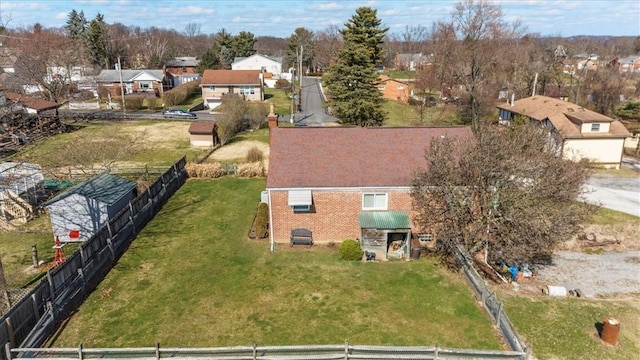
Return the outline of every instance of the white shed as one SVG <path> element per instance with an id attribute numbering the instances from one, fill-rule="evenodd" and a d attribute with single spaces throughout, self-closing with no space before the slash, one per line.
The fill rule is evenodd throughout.
<path id="1" fill-rule="evenodd" d="M 45 205 L 49 210 L 54 237 L 58 236 L 61 242 L 79 242 L 86 241 L 133 200 L 136 194 L 136 183 L 107 173 L 103 173 L 74 187 L 50 200 Z"/>

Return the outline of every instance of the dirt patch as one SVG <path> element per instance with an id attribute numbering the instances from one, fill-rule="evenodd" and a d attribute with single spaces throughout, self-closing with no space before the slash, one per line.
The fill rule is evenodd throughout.
<path id="1" fill-rule="evenodd" d="M 223 146 L 215 151 L 210 155 L 208 159 L 214 161 L 226 161 L 238 159 L 244 159 L 251 148 L 255 147 L 262 151 L 264 156 L 265 161 L 269 156 L 269 145 L 265 143 L 258 141 L 243 141 Z"/>
<path id="2" fill-rule="evenodd" d="M 168 122 L 154 123 L 142 125 L 133 125 L 122 127 L 122 131 L 126 133 L 135 136 L 143 145 L 153 145 L 153 147 L 173 147 L 176 141 L 189 141 L 189 135 L 188 130 L 191 123 L 189 122 L 175 121 L 177 122 Z"/>
<path id="3" fill-rule="evenodd" d="M 588 248 L 594 249 L 601 248 L 606 251 L 640 250 L 640 233 L 638 233 L 638 224 L 634 222 L 611 225 L 590 225 L 585 227 L 582 232 L 564 243 L 560 244 L 559 250 L 572 251 L 583 251 Z"/>

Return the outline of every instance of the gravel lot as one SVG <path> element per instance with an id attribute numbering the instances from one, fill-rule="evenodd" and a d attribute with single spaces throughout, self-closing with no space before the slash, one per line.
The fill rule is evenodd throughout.
<path id="1" fill-rule="evenodd" d="M 586 297 L 590 297 L 636 293 L 640 293 L 640 251 L 606 251 L 600 254 L 589 254 L 581 252 L 559 251 L 554 254 L 554 264 L 540 269 L 534 283 L 542 288 L 547 285 L 563 286 L 568 290 L 580 289 Z"/>

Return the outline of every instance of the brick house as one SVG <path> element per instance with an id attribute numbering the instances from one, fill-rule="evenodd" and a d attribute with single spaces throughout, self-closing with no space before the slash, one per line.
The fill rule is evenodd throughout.
<path id="1" fill-rule="evenodd" d="M 500 124 L 509 125 L 516 116 L 522 116 L 530 122 L 538 123 L 549 129 L 552 139 L 563 157 L 576 161 L 584 159 L 603 167 L 620 169 L 625 138 L 631 137 L 631 133 L 627 130 L 621 122 L 573 103 L 545 96 L 533 96 L 498 106 Z"/>
<path id="2" fill-rule="evenodd" d="M 291 229 L 304 228 L 312 230 L 314 242 L 337 242 L 347 239 L 359 239 L 363 249 L 376 252 L 377 259 L 396 258 L 406 258 L 411 250 L 412 232 L 419 231 L 412 224 L 412 201 L 410 195 L 413 172 L 419 168 L 426 168 L 425 150 L 432 138 L 448 136 L 472 137 L 471 129 L 464 127 L 382 127 L 378 128 L 346 127 L 277 127 L 274 121 L 270 121 L 270 161 L 266 190 L 270 215 L 270 240 L 275 243 L 289 243 Z"/>
<path id="3" fill-rule="evenodd" d="M 200 86 L 202 89 L 202 95 L 205 106 L 210 109 L 214 109 L 221 104 L 223 96 L 227 94 L 240 94 L 248 101 L 264 101 L 264 86 L 262 74 L 261 70 L 205 70 L 202 76 Z"/>
<path id="4" fill-rule="evenodd" d="M 399 81 L 385 76 L 380 76 L 378 86 L 378 90 L 383 94 L 383 98 L 404 103 L 408 102 L 410 97 L 412 94 L 412 89 L 408 83 Z"/>
<path id="5" fill-rule="evenodd" d="M 100 72 L 97 79 L 98 86 L 108 91 L 112 97 L 117 97 L 121 96 L 121 90 L 123 86 L 125 96 L 130 94 L 147 95 L 162 97 L 165 90 L 170 88 L 165 78 L 165 74 L 163 70 L 148 69 L 134 70 L 127 69 L 125 70 L 119 70 L 105 69 Z"/>
<path id="6" fill-rule="evenodd" d="M 176 57 L 165 62 L 163 69 L 165 73 L 172 79 L 168 80 L 172 83 L 172 87 L 176 87 L 183 84 L 200 79 L 200 75 L 196 69 L 199 64 L 199 60 L 195 57 Z"/>

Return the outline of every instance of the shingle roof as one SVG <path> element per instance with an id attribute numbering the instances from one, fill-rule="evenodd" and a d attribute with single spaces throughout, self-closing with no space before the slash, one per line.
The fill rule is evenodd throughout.
<path id="1" fill-rule="evenodd" d="M 62 105 L 46 100 L 32 97 L 27 95 L 10 92 L 6 92 L 5 97 L 9 100 L 21 103 L 23 107 L 33 109 L 37 111 L 42 111 L 56 108 Z"/>
<path id="2" fill-rule="evenodd" d="M 206 135 L 213 134 L 215 129 L 216 125 L 215 121 L 208 121 L 204 120 L 202 121 L 198 121 L 192 122 L 188 130 L 190 134 L 202 134 Z"/>
<path id="3" fill-rule="evenodd" d="M 121 178 L 117 176 L 106 173 L 102 173 L 76 186 L 46 202 L 44 205 L 47 206 L 52 204 L 73 194 L 77 194 L 89 198 L 105 203 L 109 205 L 113 204 L 136 188 L 137 184 L 135 182 Z"/>
<path id="4" fill-rule="evenodd" d="M 165 66 L 174 67 L 194 67 L 198 66 L 199 62 L 199 60 L 195 57 L 176 57 L 176 58 L 168 60 L 165 62 Z"/>
<path id="5" fill-rule="evenodd" d="M 201 82 L 201 86 L 210 85 L 260 85 L 260 78 L 261 70 L 205 70 L 202 76 Z"/>
<path id="6" fill-rule="evenodd" d="M 121 70 L 122 74 L 122 82 L 131 82 L 135 78 L 144 73 L 145 73 L 153 77 L 158 81 L 162 81 L 164 77 L 164 73 L 163 70 L 151 69 L 144 69 L 138 70 L 125 69 Z M 120 71 L 111 69 L 105 69 L 107 70 L 102 70 L 98 76 L 97 81 L 103 83 L 112 83 L 120 81 Z"/>
<path id="7" fill-rule="evenodd" d="M 385 187 L 410 186 L 414 171 L 426 168 L 425 150 L 429 147 L 430 140 L 435 137 L 450 136 L 469 138 L 473 136 L 469 127 L 405 127 L 401 128 L 389 127 L 373 128 L 351 127 L 278 127 L 271 129 L 269 173 L 267 179 L 267 188 L 376 187 Z"/>
<path id="8" fill-rule="evenodd" d="M 627 137 L 631 135 L 622 123 L 599 113 L 590 110 L 569 102 L 544 96 L 533 96 L 515 101 L 513 107 L 509 104 L 498 105 L 498 108 L 523 115 L 539 121 L 549 120 L 558 131 L 563 138 L 604 138 L 609 137 L 614 138 Z M 610 122 L 610 129 L 609 133 L 582 133 L 579 126 L 583 123 L 590 123 L 593 122 Z"/>

